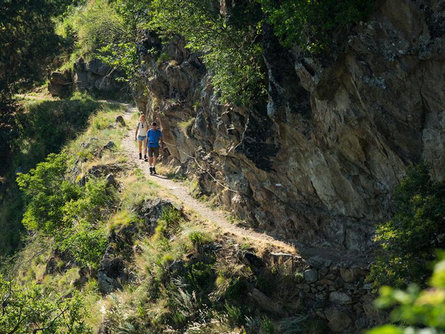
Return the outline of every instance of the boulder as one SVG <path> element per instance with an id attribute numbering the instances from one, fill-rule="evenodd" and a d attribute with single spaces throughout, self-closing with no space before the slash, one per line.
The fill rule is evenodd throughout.
<path id="1" fill-rule="evenodd" d="M 343 280 L 347 283 L 353 282 L 354 281 L 360 276 L 361 272 L 361 270 L 357 268 L 349 268 L 351 269 L 345 268 L 341 268 L 340 271 L 341 276 Z"/>
<path id="2" fill-rule="evenodd" d="M 304 270 L 303 276 L 304 274 L 304 278 L 307 283 L 313 283 L 317 281 L 318 279 L 318 274 L 317 270 L 313 269 L 309 269 L 305 271 Z"/>
<path id="3" fill-rule="evenodd" d="M 332 291 L 329 296 L 329 300 L 331 303 L 344 305 L 346 304 L 350 304 L 352 301 L 351 297 L 347 294 L 343 292 L 336 291 Z"/>
<path id="4" fill-rule="evenodd" d="M 340 333 L 347 329 L 351 326 L 352 322 L 352 321 L 349 315 L 344 311 L 335 307 L 331 307 L 327 309 L 326 308 L 325 312 L 325 316 L 328 321 L 328 325 L 331 330 L 335 333 Z"/>
<path id="5" fill-rule="evenodd" d="M 72 80 L 70 71 L 58 72 L 60 71 L 55 71 L 50 74 L 48 86 L 48 89 L 51 95 L 55 97 L 66 98 L 70 96 L 72 92 L 72 85 L 73 81 Z"/>

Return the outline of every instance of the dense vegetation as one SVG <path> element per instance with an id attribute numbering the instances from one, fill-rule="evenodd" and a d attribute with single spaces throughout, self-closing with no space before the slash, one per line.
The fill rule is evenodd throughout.
<path id="1" fill-rule="evenodd" d="M 27 174 L 18 175 L 18 183 L 27 200 L 25 213 L 22 222 L 27 230 L 39 232 L 46 236 L 53 236 L 55 243 L 55 247 L 72 256 L 80 264 L 96 268 L 103 254 L 106 244 L 106 232 L 101 225 L 102 221 L 110 211 L 115 200 L 114 191 L 108 187 L 105 179 L 91 179 L 87 181 L 84 188 L 66 178 L 68 156 L 64 153 L 57 154 L 50 154 L 44 162 L 38 164 L 36 168 L 32 170 Z"/>
<path id="2" fill-rule="evenodd" d="M 50 288 L 45 289 L 35 284 L 30 284 L 25 287 L 23 285 L 7 280 L 0 276 L 0 299 L 2 303 L 0 307 L 1 312 L 0 321 L 0 332 L 9 334 L 34 333 L 62 333 L 85 334 L 92 332 L 83 322 L 85 312 L 82 308 L 81 298 L 78 294 L 67 298 L 61 295 L 61 293 Z"/>
<path id="3" fill-rule="evenodd" d="M 381 288 L 379 297 L 376 303 L 379 308 L 391 309 L 390 319 L 393 324 L 389 324 L 369 331 L 368 334 L 389 334 L 424 333 L 445 333 L 445 320 L 443 316 L 445 313 L 445 261 L 442 254 L 442 260 L 435 265 L 434 272 L 429 282 L 431 287 L 422 291 L 417 285 L 412 285 L 405 291 L 396 289 L 386 286 Z"/>
<path id="4" fill-rule="evenodd" d="M 9 145 L 12 149 L 13 155 L 9 160 L 9 170 L 5 173 L 4 191 L 0 193 L 0 227 L 2 231 L 0 235 L 0 251 L 3 255 L 10 254 L 18 247 L 21 237 L 21 223 L 23 211 L 23 193 L 19 192 L 15 179 L 16 173 L 28 171 L 45 158 L 48 154 L 60 151 L 63 145 L 73 138 L 84 129 L 91 114 L 100 109 L 103 105 L 86 96 L 76 95 L 70 99 L 61 101 L 53 100 L 25 100 L 20 102 L 12 120 L 13 126 L 16 132 L 15 139 L 9 141 Z"/>
<path id="5" fill-rule="evenodd" d="M 53 18 L 62 14 L 73 1 L 53 0 L 43 0 L 35 1 L 25 0 L 23 1 L 1 1 L 0 6 L 0 162 L 0 176 L 4 174 L 7 167 L 12 150 L 11 144 L 17 135 L 17 130 L 14 124 L 14 113 L 16 107 L 13 94 L 22 87 L 29 88 L 33 83 L 42 79 L 46 73 L 46 67 L 57 53 L 62 45 L 60 37 L 55 34 Z"/>
<path id="6" fill-rule="evenodd" d="M 376 240 L 380 246 L 376 254 L 376 262 L 372 269 L 370 278 L 377 287 L 385 284 L 397 287 L 405 287 L 411 283 L 416 283 L 422 286 L 426 285 L 427 279 L 431 273 L 431 264 L 436 258 L 436 250 L 445 248 L 445 182 L 434 182 L 429 175 L 429 169 L 424 165 L 420 165 L 411 170 L 395 191 L 394 197 L 396 212 L 392 219 L 379 225 L 377 229 Z"/>
<path id="7" fill-rule="evenodd" d="M 236 2 L 207 0 L 120 0 L 72 1 L 5 1 L 0 7 L 0 159 L 9 163 L 0 165 L 0 174 L 8 177 L 6 189 L 13 195 L 0 194 L 0 242 L 2 255 L 16 250 L 20 239 L 20 223 L 27 232 L 27 248 L 19 254 L 17 264 L 8 276 L 0 276 L 0 333 L 26 333 L 34 330 L 51 333 L 88 333 L 97 328 L 102 314 L 97 310 L 100 297 L 95 276 L 106 248 L 113 242 L 110 238 L 123 227 L 143 221 L 136 213 L 142 202 L 152 196 L 153 188 L 137 169 L 121 176 L 124 186 L 118 189 L 101 176 L 88 174 L 92 167 L 102 164 L 123 165 L 126 161 L 112 150 L 104 152 L 104 146 L 110 138 L 117 142 L 127 129 L 115 129 L 113 107 L 106 107 L 105 115 L 91 116 L 104 106 L 87 97 L 75 95 L 70 100 L 17 103 L 13 94 L 41 80 L 55 55 L 61 56 L 54 65 L 70 68 L 78 57 L 101 59 L 123 74 L 123 79 L 136 84 L 141 65 L 137 52 L 137 36 L 144 28 L 153 31 L 166 43 L 177 35 L 184 37 L 188 48 L 199 55 L 209 69 L 213 85 L 220 94 L 221 101 L 242 105 L 264 102 L 267 96 L 267 75 L 263 58 L 264 26 L 271 26 L 276 37 L 285 48 L 297 46 L 303 54 L 323 55 L 330 51 L 340 34 L 357 22 L 366 19 L 373 9 L 374 0 L 316 1 L 294 0 L 245 0 Z M 324 324 L 303 316 L 277 321 L 245 303 L 248 286 L 253 287 L 271 296 L 290 297 L 285 293 L 297 284 L 298 278 L 280 274 L 280 268 L 258 270 L 236 260 L 228 240 L 200 231 L 198 222 L 190 222 L 174 209 L 164 211 L 152 236 L 146 235 L 135 244 L 133 281 L 120 291 L 105 297 L 104 308 L 108 324 L 124 333 L 142 333 L 167 330 L 220 332 L 242 327 L 247 333 L 272 333 L 276 327 L 295 332 L 324 331 Z M 427 167 L 422 165 L 409 172 L 396 191 L 394 196 L 396 213 L 392 219 L 378 226 L 376 240 L 379 245 L 370 278 L 376 288 L 386 284 L 406 291 L 385 287 L 381 289 L 380 306 L 392 308 L 390 324 L 370 333 L 407 333 L 406 326 L 440 333 L 445 330 L 445 324 L 441 316 L 445 311 L 444 261 L 437 263 L 428 290 L 420 290 L 427 285 L 437 249 L 445 248 L 445 183 L 431 180 Z M 88 131 L 60 152 L 62 146 L 84 129 L 88 119 L 91 123 Z M 162 63 L 163 55 L 155 50 L 147 50 Z M 141 193 L 134 190 L 135 183 L 147 185 Z M 32 253 L 29 260 L 20 263 L 26 252 Z M 33 244 L 43 244 L 46 248 L 35 251 Z M 48 269 L 52 260 L 56 261 L 54 272 Z M 93 311 L 88 315 L 81 311 L 85 306 Z M 18 173 L 17 186 L 13 180 Z"/>

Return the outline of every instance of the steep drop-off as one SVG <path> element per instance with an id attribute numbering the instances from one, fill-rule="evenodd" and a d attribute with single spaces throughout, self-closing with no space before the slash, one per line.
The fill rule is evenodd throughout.
<path id="1" fill-rule="evenodd" d="M 170 153 L 169 163 L 182 166 L 180 171 L 196 178 L 203 194 L 216 194 L 223 205 L 259 229 L 312 246 L 354 251 L 365 254 L 370 249 L 374 223 L 388 218 L 391 214 L 391 193 L 409 166 L 424 160 L 431 166 L 433 175 L 438 179 L 443 179 L 445 169 L 444 133 L 445 123 L 443 81 L 445 75 L 444 0 L 388 0 L 377 2 L 376 11 L 368 21 L 357 25 L 328 57 L 311 57 L 296 49 L 283 49 L 268 28 L 264 29 L 263 57 L 268 70 L 269 96 L 267 105 L 258 105 L 247 108 L 221 104 L 209 80 L 211 76 L 197 54 L 190 53 L 179 36 L 165 46 L 153 33 L 147 32 L 138 46 L 145 82 L 140 83 L 149 90 L 137 97 L 139 109 L 148 113 L 149 117 L 160 121 Z M 150 51 L 155 50 L 168 57 L 155 58 Z"/>

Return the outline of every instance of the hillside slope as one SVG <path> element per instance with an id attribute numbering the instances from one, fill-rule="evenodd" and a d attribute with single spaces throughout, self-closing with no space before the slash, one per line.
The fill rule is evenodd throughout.
<path id="1" fill-rule="evenodd" d="M 129 105 L 112 105 L 90 117 L 88 130 L 67 145 L 60 154 L 52 155 L 28 174 L 19 177 L 19 183 L 27 197 L 24 223 L 30 234 L 25 247 L 16 257 L 8 276 L 15 288 L 0 290 L 6 301 L 21 291 L 17 298 L 39 291 L 41 301 L 48 309 L 45 317 L 26 317 L 18 323 L 25 332 L 33 328 L 49 326 L 54 333 L 62 333 L 70 325 L 57 316 L 57 308 L 52 310 L 50 300 L 63 300 L 68 315 L 81 329 L 75 333 L 86 333 L 91 330 L 98 333 L 254 333 L 319 332 L 355 333 L 376 323 L 379 314 L 372 307 L 373 297 L 364 279 L 368 271 L 365 263 L 321 253 L 301 254 L 295 247 L 254 231 L 230 225 L 222 212 L 215 211 L 188 195 L 186 186 L 163 177 L 150 177 L 143 162 L 136 160 L 136 148 L 131 141 L 136 114 Z M 5 303 L 5 312 L 11 316 L 23 306 Z M 0 324 L 2 330 L 9 331 L 8 322 Z M 10 320 L 9 325 L 15 326 L 15 320 Z"/>

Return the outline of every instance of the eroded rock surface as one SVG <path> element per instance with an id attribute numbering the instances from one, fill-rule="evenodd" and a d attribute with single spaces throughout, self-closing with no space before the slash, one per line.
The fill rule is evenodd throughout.
<path id="1" fill-rule="evenodd" d="M 258 228 L 311 246 L 366 253 L 370 250 L 374 223 L 388 218 L 391 214 L 390 200 L 392 191 L 410 166 L 424 159 L 431 166 L 433 175 L 439 180 L 445 177 L 445 92 L 443 85 L 445 74 L 445 33 L 443 0 L 388 0 L 379 2 L 376 13 L 367 21 L 354 27 L 344 43 L 328 58 L 313 58 L 294 50 L 283 49 L 267 28 L 264 33 L 264 57 L 269 75 L 269 100 L 267 104 L 248 108 L 220 104 L 209 80 L 209 74 L 197 55 L 191 53 L 184 47 L 185 43 L 179 36 L 164 47 L 156 36 L 147 32 L 137 49 L 145 64 L 142 69 L 149 94 L 138 96 L 138 107 L 148 113 L 150 120 L 160 120 L 170 152 L 169 163 L 181 166 L 181 171 L 196 178 L 201 194 L 216 195 L 223 205 Z M 351 274 L 343 273 L 347 281 Z"/>

